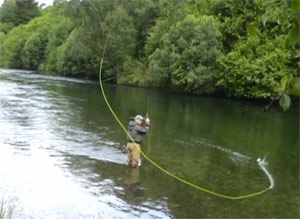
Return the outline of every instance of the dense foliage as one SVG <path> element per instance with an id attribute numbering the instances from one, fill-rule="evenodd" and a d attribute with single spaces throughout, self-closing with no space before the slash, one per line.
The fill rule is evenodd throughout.
<path id="1" fill-rule="evenodd" d="M 41 14 L 37 4 L 34 0 L 5 0 L 0 10 L 0 18 L 1 26 L 4 26 L 3 30 L 1 27 L 2 32 L 3 31 L 9 31 L 12 27 L 27 23 L 33 18 L 40 15 Z"/>
<path id="2" fill-rule="evenodd" d="M 4 67 L 32 69 L 47 73 L 98 79 L 100 61 L 106 44 L 103 74 L 105 79 L 122 84 L 129 84 L 146 87 L 156 87 L 196 94 L 220 94 L 241 98 L 266 99 L 280 99 L 280 103 L 286 110 L 291 102 L 290 95 L 299 95 L 299 74 L 300 60 L 299 47 L 300 43 L 299 18 L 300 3 L 296 0 L 223 0 L 172 0 L 113 1 L 75 0 L 55 0 L 54 5 L 45 9 L 39 8 L 33 0 L 5 0 L 0 10 L 0 66 Z"/>
<path id="3" fill-rule="evenodd" d="M 149 68 L 152 73 L 151 77 L 152 83 L 162 87 L 166 87 L 171 86 L 190 93 L 213 93 L 215 90 L 215 85 L 217 77 L 216 66 L 216 61 L 221 52 L 220 51 L 221 46 L 219 39 L 221 35 L 218 29 L 218 22 L 211 16 L 202 16 L 196 17 L 193 15 L 188 15 L 181 21 L 179 21 L 169 27 L 167 32 L 165 32 L 159 40 L 160 44 L 151 54 L 149 57 Z"/>

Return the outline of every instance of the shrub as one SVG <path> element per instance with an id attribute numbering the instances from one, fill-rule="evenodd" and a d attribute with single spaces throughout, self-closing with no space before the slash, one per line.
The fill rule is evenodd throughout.
<path id="1" fill-rule="evenodd" d="M 283 35 L 277 37 L 273 40 L 266 39 L 253 38 L 242 41 L 240 41 L 232 51 L 218 60 L 221 67 L 220 78 L 217 85 L 224 89 L 227 95 L 230 96 L 254 98 L 277 98 L 280 92 L 280 81 L 283 76 L 293 74 L 294 70 L 290 66 L 291 54 L 290 50 L 284 48 L 284 42 L 285 38 Z"/>

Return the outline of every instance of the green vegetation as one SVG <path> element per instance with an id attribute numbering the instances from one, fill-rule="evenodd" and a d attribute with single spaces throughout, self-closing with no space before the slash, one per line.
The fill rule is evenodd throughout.
<path id="1" fill-rule="evenodd" d="M 7 32 L 12 28 L 21 24 L 25 24 L 27 23 L 33 18 L 37 16 L 42 15 L 41 14 L 36 2 L 33 0 L 5 0 L 2 7 L 1 8 L 0 13 L 1 31 Z"/>
<path id="2" fill-rule="evenodd" d="M 183 1 L 153 0 L 133 1 L 55 0 L 53 6 L 41 10 L 33 0 L 6 0 L 0 10 L 0 66 L 4 67 L 29 69 L 51 74 L 97 79 L 100 61 L 107 37 L 108 41 L 104 62 L 103 71 L 104 78 L 120 84 L 159 88 L 194 94 L 223 95 L 238 98 L 264 99 L 273 101 L 278 100 L 283 109 L 287 110 L 293 100 L 292 96 L 300 95 L 299 69 L 300 65 L 300 40 L 299 19 L 300 3 L 296 0 L 191 0 Z"/>

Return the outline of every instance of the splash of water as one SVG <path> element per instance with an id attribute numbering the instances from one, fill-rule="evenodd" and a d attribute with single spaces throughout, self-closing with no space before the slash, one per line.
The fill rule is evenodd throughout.
<path id="1" fill-rule="evenodd" d="M 274 180 L 272 176 L 266 167 L 269 164 L 266 161 L 266 157 L 262 158 L 264 159 L 258 158 L 257 160 L 258 164 L 260 167 L 265 173 L 268 177 L 270 182 L 269 190 L 270 189 L 274 188 L 275 182 L 274 184 Z"/>

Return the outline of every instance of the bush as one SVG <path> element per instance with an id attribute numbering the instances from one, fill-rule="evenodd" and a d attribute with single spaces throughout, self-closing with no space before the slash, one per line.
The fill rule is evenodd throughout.
<path id="1" fill-rule="evenodd" d="M 0 32 L 4 32 L 6 35 L 14 26 L 14 24 L 12 23 L 6 23 L 0 22 Z"/>
<path id="2" fill-rule="evenodd" d="M 90 74 L 91 78 L 96 70 L 90 60 L 91 60 L 94 55 L 92 51 L 90 46 L 85 44 L 84 36 L 84 32 L 79 28 L 75 28 L 71 33 L 64 43 L 57 49 L 57 56 L 56 69 L 57 73 L 62 74 L 68 76 L 82 77 L 89 76 L 88 72 Z"/>
<path id="3" fill-rule="evenodd" d="M 21 54 L 22 64 L 25 69 L 36 70 L 38 70 L 39 65 L 44 61 L 45 55 L 45 51 L 47 43 L 47 33 L 46 31 L 42 31 L 33 34 L 28 38 L 25 44 Z"/>
<path id="4" fill-rule="evenodd" d="M 216 64 L 216 60 L 221 53 L 219 39 L 221 35 L 218 29 L 218 22 L 211 16 L 205 16 L 196 17 L 193 15 L 187 15 L 183 21 L 180 21 L 170 27 L 169 31 L 161 37 L 161 45 L 149 56 L 149 69 L 153 72 L 154 86 L 168 86 L 186 92 L 200 94 L 209 94 L 215 92 L 215 83 L 217 79 Z"/>
<path id="5" fill-rule="evenodd" d="M 108 42 L 105 57 L 104 67 L 105 67 L 104 77 L 110 77 L 122 74 L 122 67 L 125 61 L 126 57 L 130 56 L 131 58 L 134 54 L 135 50 L 137 41 L 136 40 L 136 31 L 134 27 L 133 21 L 126 10 L 121 6 L 119 6 L 111 13 L 105 18 L 105 22 L 104 29 L 108 37 L 109 35 Z"/>
<path id="6" fill-rule="evenodd" d="M 7 35 L 5 40 L 1 46 L 1 54 L 0 65 L 4 67 L 21 68 L 23 67 L 21 57 L 21 55 L 20 55 L 25 44 L 28 36 L 29 34 L 28 30 L 22 25 L 11 30 Z"/>
<path id="7" fill-rule="evenodd" d="M 57 59 L 59 47 L 64 44 L 69 35 L 72 31 L 74 28 L 74 24 L 69 19 L 60 16 L 59 18 L 59 22 L 50 29 L 48 35 L 48 42 L 46 48 L 45 54 L 46 58 L 44 63 L 40 66 L 39 70 L 42 71 L 49 73 L 56 73 L 57 71 Z"/>
<path id="8" fill-rule="evenodd" d="M 277 98 L 280 93 L 280 81 L 283 76 L 293 74 L 294 70 L 290 66 L 291 54 L 290 50 L 284 48 L 285 35 L 276 37 L 274 40 L 253 38 L 242 41 L 237 44 L 233 51 L 232 51 L 218 60 L 222 70 L 220 73 L 220 79 L 217 85 L 224 89 L 227 95 L 231 96 L 253 98 Z"/>
<path id="9" fill-rule="evenodd" d="M 20 25 L 12 29 L 6 36 L 5 40 L 1 46 L 1 54 L 0 65 L 5 67 L 20 68 L 28 68 L 36 70 L 43 60 L 47 39 L 47 34 L 49 29 L 51 29 L 52 25 L 56 24 L 55 15 L 46 12 L 43 16 L 32 19 L 28 24 L 24 25 Z"/>
<path id="10" fill-rule="evenodd" d="M 143 87 L 148 87 L 152 85 L 151 75 L 145 63 L 145 62 L 134 59 L 128 56 L 127 57 L 123 65 L 122 70 L 123 72 L 118 79 L 118 83 L 121 84 L 126 84 L 137 85 Z"/>

